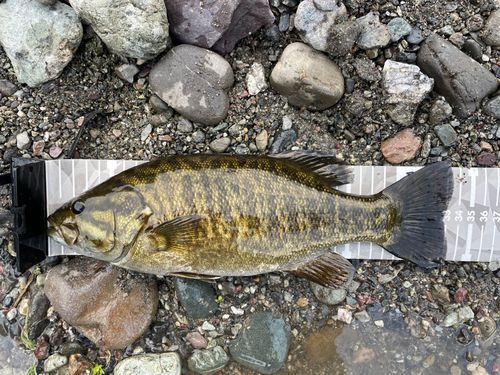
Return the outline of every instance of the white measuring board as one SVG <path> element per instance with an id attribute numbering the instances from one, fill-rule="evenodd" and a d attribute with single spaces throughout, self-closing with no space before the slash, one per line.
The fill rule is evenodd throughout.
<path id="1" fill-rule="evenodd" d="M 493 260 L 500 260 L 500 168 L 453 168 L 454 180 L 454 193 L 444 217 L 447 243 L 447 260 L 489 262 Z M 58 160 L 46 161 L 47 211 L 50 214 L 67 201 L 114 175 L 144 162 L 142 161 L 84 160 L 76 159 Z M 353 166 L 354 182 L 338 189 L 348 193 L 360 195 L 370 195 L 378 192 L 402 178 L 408 173 L 416 171 L 419 167 L 375 166 Z M 336 251 L 349 259 L 398 259 L 377 245 L 367 242 L 360 242 L 335 247 Z M 49 238 L 48 256 L 75 254 L 70 250 Z"/>

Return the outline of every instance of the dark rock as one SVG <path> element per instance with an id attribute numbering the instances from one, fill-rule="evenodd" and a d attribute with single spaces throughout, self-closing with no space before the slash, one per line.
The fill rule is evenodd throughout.
<path id="1" fill-rule="evenodd" d="M 41 88 L 41 92 L 45 95 L 47 95 L 54 90 L 57 86 L 57 82 L 53 80 L 43 84 Z"/>
<path id="2" fill-rule="evenodd" d="M 347 21 L 333 26 L 330 28 L 329 33 L 327 40 L 327 46 L 325 50 L 328 53 L 333 56 L 344 56 L 348 54 L 352 49 L 361 32 L 362 28 L 357 22 L 353 21 Z"/>
<path id="3" fill-rule="evenodd" d="M 498 25 L 500 25 L 500 9 L 499 9 L 491 13 L 484 26 L 482 37 L 483 42 L 490 46 L 495 47 L 500 47 L 500 29 Z"/>
<path id="4" fill-rule="evenodd" d="M 237 41 L 256 31 L 262 26 L 271 24 L 275 21 L 267 0 L 240 0 L 219 2 L 219 1 L 204 2 L 200 4 L 200 0 L 169 0 L 165 2 L 172 35 L 178 43 L 183 43 L 205 48 L 210 48 L 223 55 L 232 51 Z"/>
<path id="5" fill-rule="evenodd" d="M 225 367 L 229 360 L 229 358 L 224 350 L 219 346 L 213 347 L 215 348 L 196 351 L 189 357 L 188 361 L 188 365 L 189 369 L 190 369 L 198 374 L 204 375 L 208 375 L 213 374 L 221 370 Z"/>
<path id="6" fill-rule="evenodd" d="M 289 347 L 290 339 L 290 326 L 280 317 L 275 316 L 272 312 L 258 312 L 250 318 L 238 335 L 236 339 L 231 343 L 229 349 L 234 360 L 243 365 L 257 372 L 264 374 L 271 374 L 279 370 L 286 359 Z"/>
<path id="7" fill-rule="evenodd" d="M 481 46 L 477 42 L 472 39 L 468 39 L 464 44 L 462 48 L 462 51 L 469 55 L 471 57 L 476 60 L 481 61 L 483 55 Z"/>
<path id="8" fill-rule="evenodd" d="M 339 101 L 344 91 L 344 79 L 340 70 L 328 57 L 305 44 L 301 43 L 293 43 L 286 47 L 279 61 L 274 68 L 270 77 L 270 82 L 273 88 L 283 96 L 287 97 L 290 104 L 299 107 L 305 107 L 310 110 L 322 110 L 332 106 Z"/>
<path id="9" fill-rule="evenodd" d="M 485 152 L 477 156 L 476 160 L 479 165 L 488 166 L 492 166 L 497 161 L 497 157 L 494 154 Z"/>
<path id="10" fill-rule="evenodd" d="M 148 327 L 156 313 L 158 301 L 158 293 L 155 278 L 148 275 L 134 273 L 105 262 L 91 258 L 79 257 L 51 269 L 47 277 L 45 285 L 45 292 L 56 310 L 62 318 L 95 343 L 110 349 L 122 349 L 134 342 Z"/>
<path id="11" fill-rule="evenodd" d="M 444 100 L 437 100 L 432 106 L 429 112 L 429 120 L 432 125 L 437 125 L 441 123 L 451 116 L 452 112 L 452 107 Z"/>
<path id="12" fill-rule="evenodd" d="M 80 343 L 76 342 L 68 342 L 64 344 L 63 344 L 60 350 L 61 354 L 67 357 L 69 357 L 74 354 L 83 354 L 86 350 Z"/>
<path id="13" fill-rule="evenodd" d="M 418 55 L 417 63 L 423 72 L 435 80 L 435 91 L 444 96 L 449 104 L 454 108 L 454 113 L 460 117 L 465 117 L 469 116 L 477 110 L 482 100 L 496 90 L 498 83 L 494 76 L 482 66 L 447 41 L 435 34 L 431 34 L 422 46 Z"/>
<path id="14" fill-rule="evenodd" d="M 50 302 L 46 296 L 43 288 L 38 287 L 32 292 L 32 296 L 29 301 L 28 313 L 27 328 L 28 337 L 31 341 L 35 341 L 39 337 L 50 322 L 47 316 L 47 312 L 50 306 Z"/>
<path id="15" fill-rule="evenodd" d="M 270 153 L 273 154 L 277 154 L 282 152 L 286 150 L 288 146 L 294 144 L 297 139 L 297 137 L 296 133 L 293 129 L 289 129 L 279 133 L 272 145 L 271 148 Z"/>
<path id="16" fill-rule="evenodd" d="M 376 82 L 381 80 L 382 76 L 378 68 L 374 62 L 365 57 L 358 57 L 353 62 L 353 66 L 355 67 L 358 77 L 366 81 L 371 82 Z"/>
<path id="17" fill-rule="evenodd" d="M 268 40 L 274 43 L 279 43 L 281 39 L 281 35 L 278 26 L 274 25 L 272 25 L 272 26 L 268 28 L 265 35 Z"/>
<path id="18" fill-rule="evenodd" d="M 61 326 L 59 326 L 55 328 L 50 337 L 49 340 L 50 345 L 55 346 L 60 346 L 62 343 L 64 339 L 65 331 Z"/>
<path id="19" fill-rule="evenodd" d="M 290 14 L 286 12 L 280 15 L 279 26 L 278 24 L 278 29 L 280 32 L 284 32 L 288 30 L 290 23 Z"/>
<path id="20" fill-rule="evenodd" d="M 37 359 L 42 360 L 47 359 L 50 353 L 50 345 L 48 341 L 48 336 L 46 335 L 42 335 L 39 339 L 36 346 L 35 352 L 34 354 Z"/>
<path id="21" fill-rule="evenodd" d="M 218 123 L 226 116 L 229 106 L 229 100 L 226 93 L 233 83 L 233 71 L 228 62 L 212 51 L 189 45 L 179 45 L 170 50 L 153 68 L 150 73 L 149 78 L 152 90 L 165 102 L 189 120 L 207 125 L 214 125 Z"/>
<path id="22" fill-rule="evenodd" d="M 218 305 L 215 301 L 215 293 L 213 287 L 209 284 L 200 280 L 176 277 L 174 283 L 175 289 L 178 297 L 187 314 L 194 319 L 200 319 L 207 318 L 213 315 L 218 308 Z"/>
<path id="23" fill-rule="evenodd" d="M 406 39 L 409 43 L 417 45 L 424 41 L 425 39 L 425 37 L 421 34 L 423 33 L 421 29 L 417 26 L 414 26 L 409 34 Z"/>
<path id="24" fill-rule="evenodd" d="M 355 83 L 354 79 L 349 78 L 345 80 L 346 92 L 348 94 L 353 92 Z"/>
<path id="25" fill-rule="evenodd" d="M 18 89 L 16 85 L 12 83 L 8 80 L 4 79 L 0 79 L 0 92 L 1 96 L 12 96 Z"/>
<path id="26" fill-rule="evenodd" d="M 484 107 L 484 112 L 488 115 L 493 117 L 497 119 L 500 119 L 500 96 L 496 96 L 496 97 L 488 101 Z"/>

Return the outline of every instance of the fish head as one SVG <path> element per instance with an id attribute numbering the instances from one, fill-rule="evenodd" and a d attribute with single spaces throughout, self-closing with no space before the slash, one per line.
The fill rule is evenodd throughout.
<path id="1" fill-rule="evenodd" d="M 49 216 L 47 234 L 57 242 L 70 248 L 80 254 L 112 262 L 122 258 L 130 248 L 141 231 L 145 228 L 152 211 L 145 201 L 142 195 L 130 186 L 102 189 L 98 185 L 98 189 L 93 189 L 84 194 L 69 201 Z"/>

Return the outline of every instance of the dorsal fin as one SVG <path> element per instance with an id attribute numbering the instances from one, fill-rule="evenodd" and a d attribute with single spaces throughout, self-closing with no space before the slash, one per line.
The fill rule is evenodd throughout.
<path id="1" fill-rule="evenodd" d="M 322 177 L 333 187 L 353 183 L 353 171 L 349 166 L 345 165 L 344 161 L 332 155 L 318 151 L 308 150 L 297 150 L 295 151 L 288 151 L 280 154 L 270 155 L 268 156 L 275 158 L 288 159 L 305 169 Z"/>
<path id="2" fill-rule="evenodd" d="M 335 288 L 339 288 L 350 283 L 354 275 L 355 269 L 350 262 L 341 255 L 333 251 L 330 251 L 325 254 L 306 264 L 294 270 L 288 271 L 294 274 L 312 281 L 326 287 Z"/>

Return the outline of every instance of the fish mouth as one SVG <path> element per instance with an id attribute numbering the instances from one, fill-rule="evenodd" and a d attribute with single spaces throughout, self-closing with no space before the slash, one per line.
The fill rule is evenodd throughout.
<path id="1" fill-rule="evenodd" d="M 78 241 L 79 233 L 78 226 L 73 223 L 58 223 L 54 218 L 50 217 L 47 219 L 48 223 L 46 231 L 47 235 L 56 241 L 64 245 L 71 246 L 69 247 L 75 246 Z"/>

